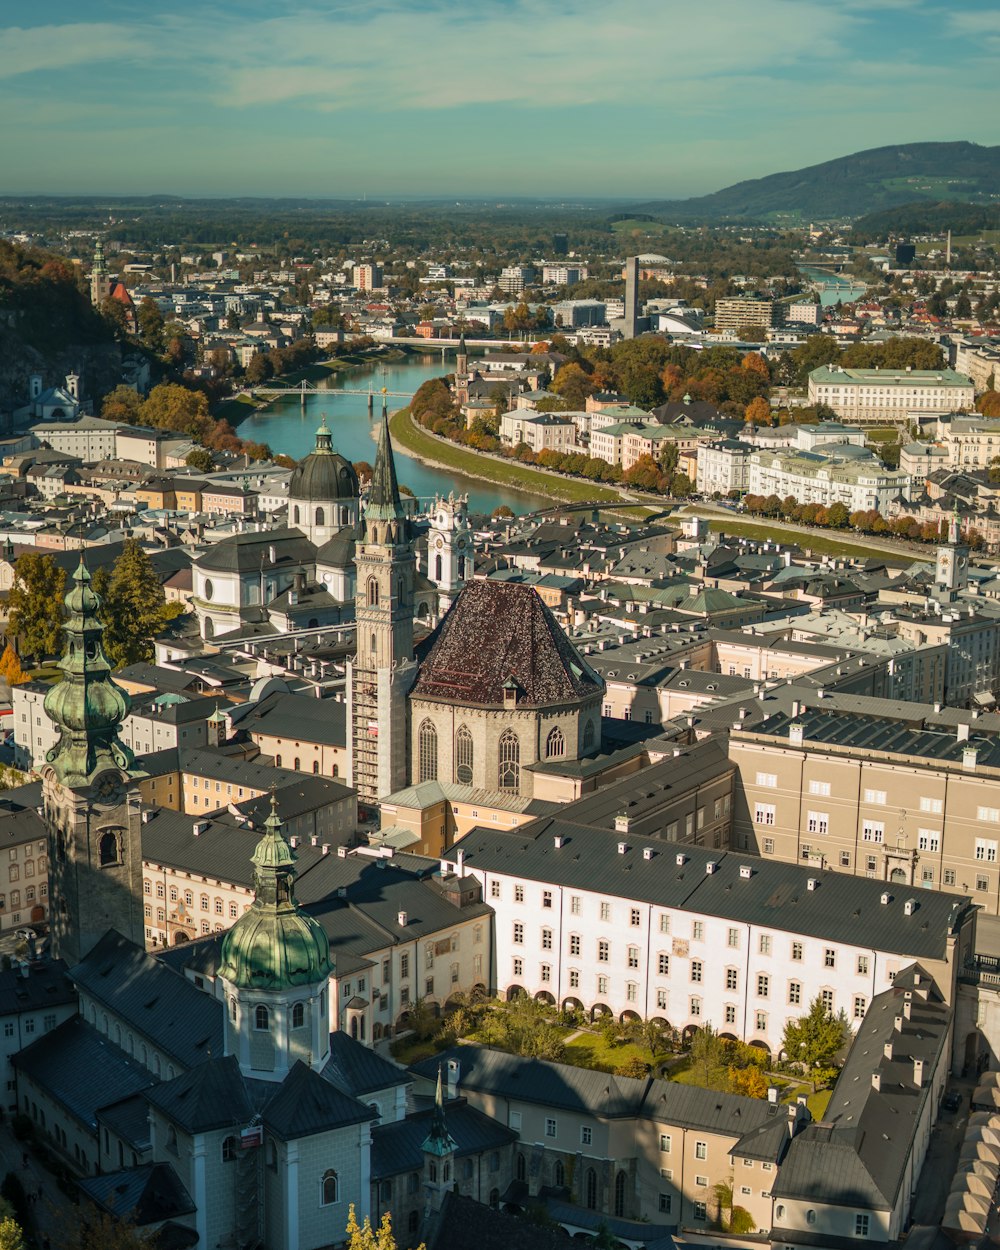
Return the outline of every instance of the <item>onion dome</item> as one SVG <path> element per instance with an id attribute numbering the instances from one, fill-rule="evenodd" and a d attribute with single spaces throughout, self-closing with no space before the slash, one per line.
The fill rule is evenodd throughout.
<path id="1" fill-rule="evenodd" d="M 319 984 L 328 978 L 332 970 L 329 942 L 323 929 L 314 918 L 302 912 L 294 896 L 295 853 L 285 839 L 272 792 L 270 813 L 264 824 L 264 833 L 253 854 L 255 898 L 253 903 L 225 934 L 221 945 L 219 975 L 233 985 L 247 989 L 280 991 L 300 986 Z"/>
<path id="2" fill-rule="evenodd" d="M 324 417 L 316 435 L 316 448 L 298 464 L 290 476 L 288 488 L 288 499 L 319 503 L 330 501 L 358 499 L 360 494 L 358 478 L 352 463 L 332 450 L 332 437 Z"/>
<path id="3" fill-rule="evenodd" d="M 50 688 L 44 699 L 44 709 L 59 735 L 56 745 L 45 755 L 60 781 L 67 786 L 87 786 L 109 766 L 126 773 L 134 771 L 134 755 L 118 738 L 118 729 L 129 712 L 130 699 L 111 677 L 112 667 L 103 650 L 102 639 L 103 628 L 97 616 L 100 600 L 92 589 L 90 576 L 81 556 L 80 563 L 73 577 L 71 589 L 66 596 L 65 649 L 58 666 L 63 672 L 62 680 Z"/>

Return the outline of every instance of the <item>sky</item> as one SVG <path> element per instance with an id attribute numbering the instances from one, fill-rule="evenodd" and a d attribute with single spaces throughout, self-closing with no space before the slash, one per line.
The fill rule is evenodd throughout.
<path id="1" fill-rule="evenodd" d="M 1000 43 L 1000 6 L 993 0 L 591 0 L 379 0 L 301 4 L 293 0 L 161 0 L 153 6 L 122 0 L 0 0 L 0 194 L 147 194 L 324 197 L 510 197 L 681 198 L 883 144 L 958 139 L 997 144 L 996 72 Z"/>

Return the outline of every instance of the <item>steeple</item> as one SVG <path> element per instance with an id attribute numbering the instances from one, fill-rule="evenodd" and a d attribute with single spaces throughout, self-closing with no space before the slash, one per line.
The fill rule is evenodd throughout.
<path id="1" fill-rule="evenodd" d="M 442 1157 L 452 1154 L 457 1147 L 448 1130 L 444 1111 L 442 1071 L 440 1064 L 438 1070 L 435 1097 L 435 1102 L 430 1131 L 424 1141 L 421 1148 L 424 1153 Z"/>
<path id="2" fill-rule="evenodd" d="M 327 425 L 325 413 L 321 418 L 321 423 L 316 432 L 316 442 L 314 454 L 332 454 L 332 435 Z"/>
<path id="3" fill-rule="evenodd" d="M 86 787 L 102 772 L 109 768 L 128 774 L 136 771 L 133 753 L 118 739 L 118 730 L 129 711 L 129 698 L 111 677 L 112 667 L 103 650 L 102 638 L 103 628 L 97 616 L 99 599 L 92 589 L 90 576 L 81 553 L 80 562 L 73 578 L 73 585 L 66 596 L 65 649 L 58 666 L 63 672 L 62 680 L 47 692 L 43 707 L 58 732 L 58 742 L 45 756 L 60 782 L 69 787 Z"/>
<path id="4" fill-rule="evenodd" d="M 390 521 L 394 520 L 402 522 L 404 518 L 389 431 L 387 413 L 383 413 L 370 491 L 364 509 L 365 520 Z"/>
<path id="5" fill-rule="evenodd" d="M 447 1128 L 444 1112 L 441 1068 L 439 1064 L 434 1108 L 430 1130 L 421 1147 L 424 1158 L 424 1185 L 426 1197 L 425 1218 L 440 1210 L 446 1194 L 452 1188 L 453 1157 L 457 1147 Z"/>
<path id="6" fill-rule="evenodd" d="M 106 265 L 102 241 L 99 237 L 95 243 L 94 257 L 90 277 L 90 293 L 91 301 L 94 306 L 99 306 L 109 293 L 108 273 Z"/>

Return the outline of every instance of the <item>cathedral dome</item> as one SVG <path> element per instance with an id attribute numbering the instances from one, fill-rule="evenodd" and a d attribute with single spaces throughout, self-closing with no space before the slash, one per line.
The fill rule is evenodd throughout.
<path id="1" fill-rule="evenodd" d="M 236 986 L 248 989 L 277 991 L 320 983 L 329 977 L 332 969 L 329 941 L 325 932 L 315 919 L 301 911 L 294 897 L 295 854 L 283 836 L 273 797 L 271 813 L 265 822 L 265 830 L 253 856 L 255 887 L 255 901 L 225 934 L 221 945 L 219 976 Z"/>
<path id="2" fill-rule="evenodd" d="M 358 478 L 351 462 L 332 450 L 332 438 L 324 418 L 323 422 L 316 432 L 316 448 L 295 467 L 289 480 L 288 498 L 306 502 L 320 502 L 343 500 L 358 500 L 360 493 Z"/>

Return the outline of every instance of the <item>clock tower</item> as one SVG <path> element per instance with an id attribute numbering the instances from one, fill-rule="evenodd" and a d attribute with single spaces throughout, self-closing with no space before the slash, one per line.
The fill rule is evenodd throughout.
<path id="1" fill-rule="evenodd" d="M 138 945 L 144 945 L 140 819 L 129 803 L 128 788 L 138 773 L 132 753 L 119 739 L 118 730 L 129 709 L 128 695 L 112 680 L 111 667 L 102 647 L 102 626 L 97 616 L 99 603 L 82 557 L 65 600 L 65 649 L 59 664 L 63 677 L 47 693 L 43 706 L 58 733 L 57 743 L 47 754 L 42 770 L 43 812 L 49 839 L 50 913 L 53 956 L 65 959 L 71 967 L 87 954 L 108 929 L 113 928 Z"/>
<path id="2" fill-rule="evenodd" d="M 944 602 L 953 602 L 957 597 L 958 593 L 967 587 L 969 572 L 969 548 L 961 540 L 961 524 L 957 509 L 949 521 L 947 543 L 940 545 L 936 551 L 934 592 L 936 598 Z"/>
<path id="3" fill-rule="evenodd" d="M 468 517 L 468 497 L 451 494 L 447 498 L 437 497 L 430 512 L 430 526 L 427 539 L 428 560 L 427 576 L 438 588 L 439 615 L 443 615 L 464 585 L 473 576 L 473 549 L 472 532 Z"/>

